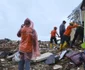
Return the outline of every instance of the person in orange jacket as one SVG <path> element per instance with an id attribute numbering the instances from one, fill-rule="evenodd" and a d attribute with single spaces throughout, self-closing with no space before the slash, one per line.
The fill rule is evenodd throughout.
<path id="1" fill-rule="evenodd" d="M 55 43 L 56 46 L 57 44 L 56 33 L 58 36 L 59 37 L 58 33 L 57 32 L 57 27 L 53 27 L 55 28 L 51 31 L 50 43 L 50 48 L 52 48 L 53 44 L 53 40 Z"/>
<path id="2" fill-rule="evenodd" d="M 70 39 L 71 30 L 74 28 L 78 27 L 79 25 L 74 22 L 73 22 L 69 23 L 69 25 L 67 27 L 67 28 L 64 33 L 63 38 L 60 45 L 60 49 L 58 50 L 61 50 L 67 46 L 65 45 L 69 45 Z"/>
<path id="3" fill-rule="evenodd" d="M 27 18 L 24 22 L 23 26 L 22 24 L 20 30 L 18 31 L 17 36 L 21 38 L 21 40 L 19 46 L 20 60 L 18 66 L 18 70 L 26 70 L 30 70 L 30 62 L 33 57 L 36 57 L 40 55 L 38 42 L 36 30 L 33 28 L 33 22 L 29 19 Z M 25 68 L 26 69 L 24 69 L 24 68 Z"/>

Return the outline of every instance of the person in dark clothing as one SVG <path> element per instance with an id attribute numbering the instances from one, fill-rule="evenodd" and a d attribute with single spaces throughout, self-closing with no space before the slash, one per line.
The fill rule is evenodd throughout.
<path id="1" fill-rule="evenodd" d="M 71 48 L 74 44 L 76 39 L 79 38 L 79 40 L 83 43 L 84 31 L 84 27 L 82 26 L 78 26 L 80 27 L 77 27 L 74 37 L 74 38 L 71 44 Z"/>
<path id="2" fill-rule="evenodd" d="M 65 31 L 65 27 L 66 21 L 64 20 L 60 26 L 59 28 L 60 38 L 61 36 L 61 40 L 62 42 L 63 34 Z"/>

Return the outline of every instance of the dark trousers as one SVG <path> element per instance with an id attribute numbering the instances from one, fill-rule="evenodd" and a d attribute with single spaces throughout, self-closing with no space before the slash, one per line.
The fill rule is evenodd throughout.
<path id="1" fill-rule="evenodd" d="M 61 39 L 61 43 L 63 39 L 63 35 L 60 35 Z"/>
<path id="2" fill-rule="evenodd" d="M 57 40 L 56 37 L 51 37 L 50 39 L 50 43 L 53 43 L 54 40 L 55 44 L 57 44 Z"/>
<path id="3" fill-rule="evenodd" d="M 74 38 L 72 42 L 71 47 L 75 42 L 75 41 L 79 36 L 79 40 L 81 40 L 83 44 L 83 35 L 79 34 L 80 33 L 75 33 Z"/>
<path id="4" fill-rule="evenodd" d="M 62 38 L 61 44 L 64 44 L 65 40 L 69 46 L 70 44 L 70 36 L 63 35 L 63 40 Z"/>

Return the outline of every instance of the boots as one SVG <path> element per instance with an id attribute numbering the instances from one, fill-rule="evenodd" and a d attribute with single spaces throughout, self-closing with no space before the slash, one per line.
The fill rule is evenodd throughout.
<path id="1" fill-rule="evenodd" d="M 62 47 L 63 49 L 67 47 L 67 42 L 65 41 Z"/>
<path id="2" fill-rule="evenodd" d="M 60 51 L 67 47 L 67 42 L 66 41 L 62 44 L 60 44 L 60 46 L 59 51 Z"/>
<path id="3" fill-rule="evenodd" d="M 60 44 L 60 46 L 59 50 L 60 52 L 63 48 L 63 46 L 62 48 L 63 44 Z"/>
<path id="4" fill-rule="evenodd" d="M 50 44 L 50 48 L 54 47 L 53 46 L 51 42 Z"/>

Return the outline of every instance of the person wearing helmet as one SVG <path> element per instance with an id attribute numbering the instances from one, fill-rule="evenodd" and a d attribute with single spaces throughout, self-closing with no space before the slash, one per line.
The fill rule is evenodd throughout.
<path id="1" fill-rule="evenodd" d="M 57 32 L 57 27 L 54 27 L 54 28 L 51 32 L 50 44 L 50 48 L 52 48 L 53 44 L 53 40 L 55 43 L 56 46 L 57 44 L 56 34 L 57 34 L 59 38 L 59 36 Z"/>
<path id="2" fill-rule="evenodd" d="M 69 23 L 69 24 L 66 29 L 63 36 L 63 40 L 61 42 L 60 47 L 59 51 L 60 50 L 64 49 L 68 44 L 69 47 L 70 38 L 71 30 L 74 28 L 78 27 L 79 25 L 74 22 L 73 22 Z"/>

